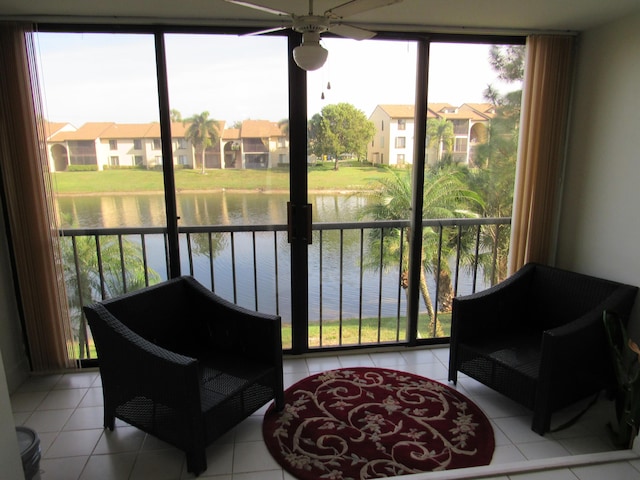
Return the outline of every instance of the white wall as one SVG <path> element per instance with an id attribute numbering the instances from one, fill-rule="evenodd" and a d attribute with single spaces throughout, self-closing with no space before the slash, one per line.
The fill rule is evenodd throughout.
<path id="1" fill-rule="evenodd" d="M 29 372 L 29 366 L 23 341 L 14 286 L 7 239 L 4 218 L 0 214 L 0 350 L 4 365 L 5 374 L 9 390 L 11 393 L 25 380 Z M 3 207 L 0 203 L 0 212 Z"/>
<path id="2" fill-rule="evenodd" d="M 557 260 L 558 266 L 640 286 L 640 12 L 610 24 L 586 32 L 579 38 L 576 81 L 570 129 L 562 206 L 558 239 Z M 640 297 L 632 316 L 634 331 L 640 331 Z"/>
<path id="3" fill-rule="evenodd" d="M 21 459 L 9 397 L 6 385 L 6 379 L 4 373 L 4 366 L 0 355 L 0 480 L 17 480 L 24 479 L 24 474 Z"/>
<path id="4" fill-rule="evenodd" d="M 16 480 L 24 478 L 15 429 L 15 425 L 10 402 L 9 393 L 15 389 L 26 377 L 28 373 L 28 364 L 22 345 L 22 337 L 19 327 L 19 322 L 9 258 L 8 243 L 5 233 L 5 227 L 2 215 L 0 215 L 0 480 Z"/>

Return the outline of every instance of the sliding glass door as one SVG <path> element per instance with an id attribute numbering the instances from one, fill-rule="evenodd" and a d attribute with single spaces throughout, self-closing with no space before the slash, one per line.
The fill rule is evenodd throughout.
<path id="1" fill-rule="evenodd" d="M 413 160 L 413 126 L 416 77 L 417 42 L 410 40 L 371 40 L 361 41 L 339 38 L 328 38 L 322 41 L 330 54 L 323 68 L 307 74 L 307 103 L 309 127 L 309 189 L 315 227 L 309 254 L 309 348 L 313 349 L 403 342 L 407 342 L 407 298 L 401 280 L 407 269 L 408 246 L 401 243 L 411 209 L 411 188 L 397 193 L 394 200 L 401 208 L 387 208 L 390 193 L 385 190 L 393 178 L 410 177 Z M 398 222 L 381 228 L 380 222 Z"/>
<path id="2" fill-rule="evenodd" d="M 291 331 L 290 253 L 286 230 L 290 177 L 287 60 L 287 37 L 239 36 L 204 34 L 164 34 L 171 123 L 173 158 L 182 272 L 193 275 L 220 295 L 244 307 L 281 315 L 287 332 Z M 285 339 L 285 346 L 290 347 L 289 333 Z"/>

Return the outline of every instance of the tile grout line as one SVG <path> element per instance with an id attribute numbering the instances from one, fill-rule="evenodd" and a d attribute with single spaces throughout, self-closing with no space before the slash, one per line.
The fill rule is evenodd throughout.
<path id="1" fill-rule="evenodd" d="M 84 386 L 69 388 L 61 388 L 64 377 L 60 376 L 55 383 L 45 390 L 38 390 L 31 392 L 22 392 L 25 393 L 31 393 L 44 392 L 46 393 L 33 409 L 27 412 L 28 414 L 24 419 L 22 424 L 26 424 L 33 415 L 39 411 L 44 411 L 39 408 L 52 391 L 60 391 L 78 389 L 85 389 L 84 395 L 78 400 L 74 407 L 69 409 L 71 413 L 62 426 L 56 432 L 46 432 L 54 434 L 53 439 L 50 443 L 48 448 L 50 448 L 71 420 L 81 407 L 82 402 L 86 399 L 94 386 L 99 386 L 99 375 L 98 373 L 89 387 Z M 444 363 L 444 354 L 437 355 L 433 353 L 434 362 L 430 363 L 418 363 L 421 361 L 417 359 L 412 361 L 402 355 L 404 363 L 400 365 L 387 365 L 388 358 L 383 356 L 376 360 L 375 355 L 367 354 L 367 360 L 363 359 L 363 363 L 369 364 L 364 366 L 372 366 L 380 368 L 387 368 L 400 370 L 405 369 L 410 369 L 418 365 L 438 365 L 446 369 L 448 367 Z M 604 459 L 598 463 L 608 463 L 616 460 L 618 452 L 603 452 L 587 455 L 573 454 L 569 453 L 570 460 L 565 460 L 570 464 L 579 461 L 580 456 L 586 457 L 587 456 Z M 544 462 L 551 465 L 565 457 L 555 457 L 523 461 L 521 467 L 524 469 L 518 470 L 514 470 L 518 473 L 527 473 L 527 468 L 531 468 L 535 471 L 535 462 Z M 516 447 L 516 449 L 523 457 L 527 457 L 521 447 L 523 444 L 536 442 L 525 442 L 515 443 L 495 421 L 495 417 L 491 417 L 487 416 L 491 419 L 493 428 L 499 431 L 509 444 Z M 81 478 L 87 467 L 91 458 L 102 454 L 95 453 L 98 446 L 106 434 L 106 430 L 102 426 L 102 431 L 97 440 L 90 453 L 86 458 L 78 477 Z M 295 377 L 301 375 L 307 376 L 318 373 L 309 371 L 309 359 L 304 359 L 304 365 L 306 369 L 294 367 L 289 374 Z M 139 459 L 139 455 L 143 450 L 144 446 L 148 439 L 148 435 L 145 434 L 144 440 L 136 447 L 135 454 L 134 462 L 132 463 L 128 478 L 132 478 L 135 466 Z M 344 368 L 345 362 L 349 363 L 344 356 L 326 356 L 324 361 L 336 363 Z M 234 433 L 233 442 L 233 447 L 231 475 L 239 475 L 245 472 L 235 472 L 235 462 L 237 441 Z M 462 386 L 457 386 L 457 389 L 475 403 L 478 395 L 471 394 Z M 182 460 L 181 478 L 188 478 L 186 472 L 185 459 Z M 594 432 L 590 436 L 596 439 L 602 439 L 602 436 Z M 492 465 L 499 469 L 509 464 L 503 463 Z M 640 460 L 640 454 L 635 454 L 630 460 Z M 566 449 L 560 439 L 553 439 Z M 498 418 L 512 418 L 514 415 L 506 415 Z M 632 464 L 633 468 L 640 471 L 640 462 L 637 467 Z M 285 477 L 285 470 L 281 469 L 283 480 Z M 447 384 L 449 383 L 445 381 L 435 379 L 435 380 Z M 109 452 L 104 455 L 113 455 L 113 452 Z M 60 458 L 66 458 L 73 457 L 73 455 Z M 605 455 L 608 453 L 612 455 L 609 456 Z M 488 413 L 483 409 L 486 415 Z M 450 478 L 447 476 L 441 478 Z M 57 409 L 48 409 L 51 410 L 59 410 Z M 572 460 L 573 456 L 576 459 Z M 576 466 L 583 466 L 581 464 Z"/>

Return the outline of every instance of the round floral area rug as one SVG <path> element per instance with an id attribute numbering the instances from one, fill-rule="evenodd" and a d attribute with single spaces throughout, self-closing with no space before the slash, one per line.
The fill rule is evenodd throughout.
<path id="1" fill-rule="evenodd" d="M 377 478 L 482 465 L 490 463 L 494 449 L 494 435 L 489 420 L 473 402 L 449 386 L 414 374 L 387 369 L 371 368 L 349 368 L 328 371 L 305 378 L 285 391 L 285 408 L 279 413 L 271 406 L 265 415 L 263 425 L 264 440 L 273 457 L 291 474 L 302 480 L 332 479 L 337 480 Z"/>

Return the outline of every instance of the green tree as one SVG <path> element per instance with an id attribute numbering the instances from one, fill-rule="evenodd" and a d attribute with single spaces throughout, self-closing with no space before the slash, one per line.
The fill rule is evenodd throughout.
<path id="1" fill-rule="evenodd" d="M 483 197 L 484 205 L 481 216 L 499 218 L 512 216 L 513 192 L 517 157 L 518 139 L 518 124 L 519 114 L 513 114 L 506 111 L 519 111 L 512 105 L 505 109 L 499 107 L 497 116 L 492 120 L 488 130 L 488 141 L 478 147 L 476 154 L 477 162 L 483 167 L 471 170 L 468 181 L 471 187 Z M 489 225 L 482 228 L 481 241 L 482 245 L 479 261 L 485 273 L 485 280 L 493 285 L 505 279 L 507 272 L 507 265 L 510 237 L 509 226 Z"/>
<path id="2" fill-rule="evenodd" d="M 349 103 L 339 103 L 325 106 L 320 113 L 314 115 L 309 122 L 308 132 L 309 146 L 309 151 L 319 157 L 327 155 L 335 159 L 334 169 L 337 170 L 340 156 L 345 154 L 354 155 L 359 159 L 365 157 L 367 145 L 375 135 L 375 125 L 367 119 L 364 113 Z"/>
<path id="3" fill-rule="evenodd" d="M 286 118 L 277 122 L 278 126 L 286 137 L 289 138 L 289 120 L 290 119 Z"/>
<path id="4" fill-rule="evenodd" d="M 443 152 L 449 153 L 452 151 L 454 138 L 454 130 L 453 123 L 444 118 L 435 118 L 427 120 L 427 126 L 428 148 L 436 147 L 437 153 L 436 162 L 441 162 Z"/>
<path id="5" fill-rule="evenodd" d="M 126 238 L 115 236 L 100 236 L 99 249 L 94 236 L 80 236 L 73 239 L 64 238 L 61 243 L 65 283 L 74 334 L 78 342 L 78 354 L 80 359 L 86 358 L 88 351 L 87 328 L 82 306 L 107 298 L 112 298 L 129 291 L 133 291 L 146 286 L 145 265 L 140 246 Z M 146 274 L 149 284 L 160 282 L 160 276 L 152 269 L 147 269 Z"/>
<path id="6" fill-rule="evenodd" d="M 181 112 L 176 109 L 171 109 L 170 112 L 170 116 L 171 122 L 182 122 L 183 119 L 182 118 Z"/>
<path id="7" fill-rule="evenodd" d="M 508 82 L 512 82 L 522 80 L 524 76 L 525 58 L 526 48 L 522 45 L 510 45 L 504 46 L 496 45 L 492 45 L 489 54 L 489 61 L 492 67 L 498 74 L 498 78 Z"/>
<path id="8" fill-rule="evenodd" d="M 201 173 L 205 174 L 205 152 L 208 147 L 217 145 L 220 139 L 220 135 L 219 126 L 217 121 L 209 117 L 209 112 L 205 111 L 200 114 L 195 114 L 188 119 L 184 120 L 183 124 L 190 123 L 185 133 L 185 138 L 191 142 L 196 152 L 200 150 L 201 158 Z"/>
<path id="9" fill-rule="evenodd" d="M 425 174 L 423 205 L 423 218 L 451 218 L 475 216 L 468 207 L 481 203 L 480 197 L 466 187 L 463 176 L 459 170 L 452 166 L 445 168 L 431 168 Z M 376 220 L 407 220 L 411 213 L 412 189 L 410 171 L 393 169 L 388 176 L 377 181 L 371 190 L 371 202 L 363 209 L 362 216 Z M 410 228 L 387 228 L 382 231 L 373 228 L 369 236 L 369 256 L 367 268 L 390 268 L 398 264 L 398 257 L 402 251 L 401 266 L 402 287 L 407 293 L 409 274 L 409 244 L 412 234 Z M 427 273 L 434 274 L 440 270 L 441 280 L 451 273 L 446 262 L 439 263 L 438 253 L 440 234 L 438 228 L 428 227 L 423 229 L 419 290 L 429 318 L 428 336 L 445 336 L 435 314 L 433 301 L 427 285 Z M 442 258 L 448 258 L 447 245 L 455 244 L 452 233 L 444 234 Z M 451 283 L 439 281 L 442 290 L 451 289 Z"/>
<path id="10" fill-rule="evenodd" d="M 496 107 L 496 115 L 491 121 L 488 129 L 487 142 L 477 147 L 475 163 L 479 168 L 472 170 L 468 181 L 470 185 L 483 199 L 482 215 L 486 217 L 508 217 L 512 216 L 513 194 L 517 157 L 521 103 L 521 89 L 502 94 L 490 84 L 484 93 L 486 99 Z M 505 226 L 493 225 L 482 228 L 481 249 L 484 253 L 480 255 L 479 261 L 483 267 L 486 281 L 493 285 L 505 279 L 507 274 L 507 265 L 510 239 L 510 228 Z M 525 47 L 520 45 L 514 46 L 493 46 L 490 50 L 489 61 L 500 79 L 509 82 L 517 82 L 523 79 Z"/>

